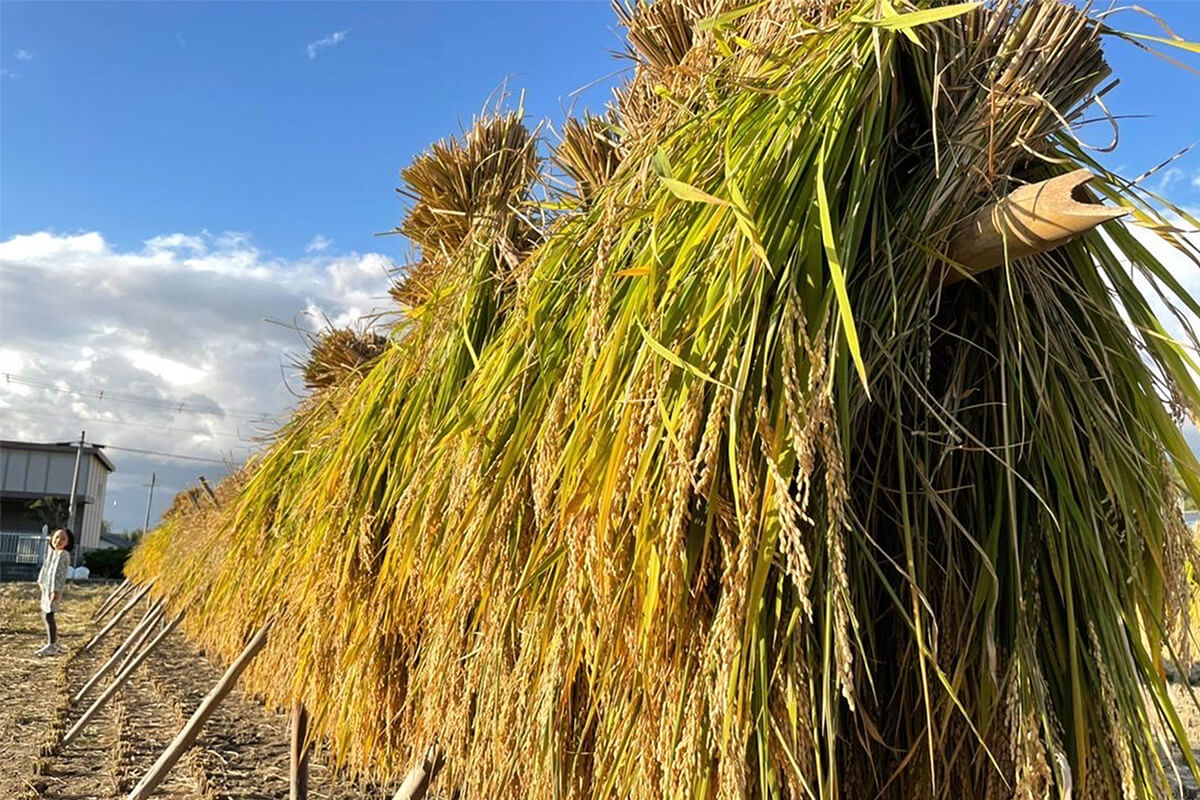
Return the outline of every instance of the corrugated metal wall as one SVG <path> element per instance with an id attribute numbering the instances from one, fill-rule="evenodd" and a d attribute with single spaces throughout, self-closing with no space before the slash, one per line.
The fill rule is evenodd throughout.
<path id="1" fill-rule="evenodd" d="M 0 487 L 7 492 L 26 492 L 41 495 L 67 495 L 74 466 L 74 454 L 66 453 L 2 449 L 0 453 L 0 472 L 4 476 Z M 81 475 L 77 490 L 86 492 L 86 482 L 82 473 L 84 467 L 81 463 Z M 94 455 L 84 459 L 85 463 L 95 460 Z M 99 464 L 101 470 L 107 471 Z"/>
<path id="2" fill-rule="evenodd" d="M 99 547 L 102 518 L 105 510 L 105 499 L 108 471 L 96 456 L 88 456 L 84 460 L 87 465 L 85 492 L 88 503 L 83 507 L 79 535 L 82 546 L 86 549 Z M 81 463 L 81 473 L 85 467 Z M 86 476 L 81 475 L 81 483 Z"/>

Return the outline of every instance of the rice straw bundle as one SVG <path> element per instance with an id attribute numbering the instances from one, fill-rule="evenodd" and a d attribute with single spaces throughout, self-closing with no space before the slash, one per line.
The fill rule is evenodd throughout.
<path id="1" fill-rule="evenodd" d="M 579 201 L 586 203 L 611 178 L 620 162 L 621 155 L 619 138 L 614 128 L 615 122 L 612 115 L 607 119 L 586 114 L 583 119 L 568 119 L 563 127 L 562 137 L 555 151 L 554 162 L 573 180 L 575 194 Z"/>
<path id="2" fill-rule="evenodd" d="M 306 386 L 310 391 L 318 392 L 343 382 L 361 377 L 386 346 L 388 338 L 376 331 L 331 327 L 325 331 L 312 337 L 309 355 L 299 366 Z"/>
<path id="3" fill-rule="evenodd" d="M 761 2 L 742 6 L 668 0 L 623 11 L 640 65 L 615 106 L 620 155 L 597 182 L 581 169 L 583 205 L 545 234 L 521 209 L 530 195 L 517 178 L 479 184 L 449 165 L 410 181 L 419 196 L 456 198 L 412 210 L 410 239 L 443 254 L 449 289 L 429 293 L 361 381 L 333 388 L 319 413 L 290 424 L 241 491 L 232 511 L 230 556 L 216 570 L 200 636 L 229 652 L 271 613 L 283 627 L 249 677 L 275 703 L 300 697 L 347 766 L 394 777 L 434 741 L 446 755 L 443 790 L 469 797 L 1154 798 L 1166 792 L 1158 724 L 1183 737 L 1156 664 L 1186 634 L 1188 534 L 1178 513 L 1175 470 L 1187 495 L 1200 498 L 1200 470 L 1176 424 L 1200 408 L 1188 350 L 1168 336 L 1130 272 L 1191 315 L 1200 307 L 1127 228 L 1115 222 L 1055 249 L 946 286 L 949 242 L 959 223 L 1016 187 L 1086 167 L 1102 175 L 1096 190 L 1151 222 L 1155 214 L 1124 184 L 1089 160 L 1070 130 L 1107 79 L 1097 21 L 1067 2 Z M 489 139 L 503 153 L 529 153 L 511 128 Z M 1196 260 L 1188 244 L 1163 224 L 1155 231 Z M 538 164 L 495 171 L 533 181 Z M 435 158 L 444 166 L 462 157 L 443 147 Z"/>

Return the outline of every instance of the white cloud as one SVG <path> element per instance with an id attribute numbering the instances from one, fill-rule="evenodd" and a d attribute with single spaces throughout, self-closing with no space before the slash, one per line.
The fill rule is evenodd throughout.
<path id="1" fill-rule="evenodd" d="M 29 61 L 33 59 L 33 54 L 29 51 L 25 49 L 19 49 L 14 53 L 14 58 L 21 61 Z"/>
<path id="2" fill-rule="evenodd" d="M 0 78 L 15 78 L 19 77 L 19 73 L 13 72 L 5 68 L 0 67 Z"/>
<path id="3" fill-rule="evenodd" d="M 378 253 L 325 254 L 318 251 L 296 260 L 279 259 L 261 251 L 248 234 L 164 234 L 131 249 L 116 248 L 98 232 L 60 234 L 44 231 L 0 240 L 0 438 L 64 442 L 86 427 L 89 440 L 116 446 L 240 462 L 257 446 L 252 439 L 275 427 L 250 418 L 253 414 L 284 415 L 296 404 L 303 384 L 286 366 L 289 355 L 303 351 L 301 336 L 290 325 L 313 331 L 326 319 L 346 325 L 390 305 L 386 293 L 390 260 Z M 150 471 L 158 472 L 162 504 L 199 473 L 216 480 L 225 470 L 218 464 L 188 463 L 112 450 L 118 470 L 109 482 L 110 497 L 120 502 L 108 514 L 118 529 L 140 525 Z M 17 378 L 36 378 L 37 387 Z"/>
<path id="4" fill-rule="evenodd" d="M 1160 194 L 1165 192 L 1174 184 L 1185 177 L 1184 172 L 1178 168 L 1173 167 L 1166 170 L 1162 173 L 1158 182 L 1157 181 L 1155 192 Z"/>
<path id="5" fill-rule="evenodd" d="M 1199 169 L 1193 177 L 1191 181 L 1191 185 L 1196 188 L 1200 188 L 1200 171 Z"/>
<path id="6" fill-rule="evenodd" d="M 332 245 L 333 241 L 318 233 L 306 246 L 305 253 L 321 252 L 325 251 Z"/>
<path id="7" fill-rule="evenodd" d="M 320 50 L 326 48 L 335 46 L 341 43 L 346 37 L 348 31 L 343 30 L 328 35 L 319 40 L 309 43 L 306 47 L 308 58 L 311 60 L 316 58 Z"/>

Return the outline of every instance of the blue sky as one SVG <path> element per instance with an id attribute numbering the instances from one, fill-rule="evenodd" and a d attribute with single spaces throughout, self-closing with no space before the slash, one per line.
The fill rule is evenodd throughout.
<path id="1" fill-rule="evenodd" d="M 7 2 L 0 4 L 0 358 L 0 372 L 59 386 L 0 381 L 0 438 L 66 441 L 86 427 L 91 441 L 203 458 L 241 460 L 263 430 L 243 412 L 285 413 L 297 400 L 286 354 L 304 349 L 298 333 L 263 318 L 308 325 L 324 316 L 344 324 L 385 304 L 386 270 L 408 255 L 402 239 L 372 235 L 399 224 L 398 171 L 434 140 L 456 132 L 505 85 L 514 96 L 524 90 L 529 118 L 559 123 L 572 103 L 599 109 L 628 62 L 612 57 L 624 45 L 609 2 L 210 2 Z M 1121 148 L 1103 160 L 1132 177 L 1200 139 L 1200 77 L 1111 39 L 1106 52 L 1122 84 L 1106 99 L 1113 114 L 1151 116 L 1121 121 Z M 107 514 L 118 529 L 140 525 L 148 474 L 157 471 L 160 489 L 155 515 L 198 473 L 221 474 L 221 465 L 133 454 L 117 451 Z M 1200 152 L 1193 151 L 1147 182 L 1184 207 L 1200 208 Z M 1200 42 L 1200 0 L 1142 3 L 1187 39 Z M 1110 20 L 1115 27 L 1161 35 L 1150 18 L 1126 11 Z M 1093 144 L 1106 144 L 1111 132 L 1103 123 L 1080 131 Z M 1172 53 L 1199 70 L 1200 57 Z"/>
<path id="2" fill-rule="evenodd" d="M 168 230 L 250 231 L 261 246 L 282 257 L 297 256 L 317 233 L 344 248 L 399 248 L 371 237 L 398 222 L 397 173 L 419 150 L 465 123 L 507 79 L 513 91 L 525 89 L 530 117 L 560 119 L 572 92 L 621 67 L 611 54 L 620 44 L 612 12 L 605 2 L 551 3 L 17 3 L 3 4 L 2 65 L 14 76 L 3 81 L 3 180 L 0 184 L 3 235 L 40 230 L 101 230 L 115 246 L 130 246 Z M 341 42 L 307 52 L 307 45 L 341 34 Z M 598 86 L 587 97 L 598 105 L 608 94 Z M 19 49 L 33 58 L 18 60 Z"/>
<path id="3" fill-rule="evenodd" d="M 525 89 L 530 117 L 560 120 L 573 92 L 625 66 L 611 55 L 621 42 L 609 4 L 601 2 L 190 3 L 97 3 L 5 2 L 1 22 L 3 179 L 0 183 L 0 236 L 42 230 L 101 230 L 115 246 L 128 247 L 166 231 L 249 231 L 261 247 L 283 257 L 297 256 L 317 233 L 344 249 L 399 248 L 371 237 L 397 222 L 400 208 L 393 194 L 398 169 L 425 146 L 469 119 L 506 80 L 511 90 Z M 1111 41 L 1108 52 L 1123 84 L 1109 97 L 1114 114 L 1153 114 L 1152 120 L 1124 120 L 1122 148 L 1112 161 L 1138 172 L 1200 138 L 1200 79 L 1125 45 Z M 1145 3 L 1185 37 L 1200 42 L 1200 2 Z M 1200 169 L 1200 154 L 1190 154 L 1172 166 L 1182 172 L 1173 183 L 1181 202 L 1200 202 L 1200 186 L 1189 185 Z M 1153 32 L 1153 22 L 1132 12 L 1114 17 L 1115 25 Z M 583 94 L 581 100 L 596 107 L 606 98 L 611 78 Z M 345 32 L 339 43 L 308 53 L 307 45 Z M 1108 137 L 1106 125 L 1090 127 L 1098 142 Z"/>

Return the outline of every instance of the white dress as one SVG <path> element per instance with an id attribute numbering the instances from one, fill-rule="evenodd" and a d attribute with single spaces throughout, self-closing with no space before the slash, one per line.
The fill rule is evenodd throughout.
<path id="1" fill-rule="evenodd" d="M 58 603 L 61 599 L 67 576 L 67 571 L 70 565 L 70 555 L 67 550 L 50 549 L 43 562 L 37 582 L 41 590 L 41 609 L 43 613 L 50 613 L 57 610 Z M 56 593 L 58 597 L 56 601 L 52 603 L 52 597 Z"/>

